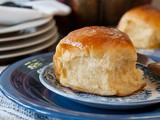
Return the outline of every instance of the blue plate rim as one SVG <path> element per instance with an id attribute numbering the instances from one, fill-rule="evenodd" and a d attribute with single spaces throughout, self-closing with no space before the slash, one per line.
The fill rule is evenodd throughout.
<path id="1" fill-rule="evenodd" d="M 70 110 L 67 110 L 63 113 L 65 111 L 60 109 L 59 110 L 55 109 L 54 110 L 49 108 L 48 109 L 32 103 L 22 100 L 22 98 L 20 98 L 10 93 L 8 90 L 4 89 L 3 82 L 6 81 L 7 83 L 7 80 L 3 80 L 2 78 L 5 72 L 6 74 L 8 71 L 13 72 L 13 69 L 15 70 L 15 68 L 14 67 L 23 63 L 27 61 L 41 56 L 45 56 L 50 55 L 55 53 L 43 53 L 45 54 L 41 54 L 27 58 L 26 58 L 15 63 L 6 68 L 1 74 L 0 77 L 0 89 L 5 96 L 15 103 L 23 107 L 34 111 L 39 113 L 51 116 L 58 116 L 71 117 L 71 118 L 76 117 L 74 118 L 84 117 L 83 119 L 91 118 L 95 119 L 96 118 L 106 119 L 107 116 L 107 119 L 125 119 L 131 119 L 136 117 L 136 119 L 144 119 L 144 115 L 140 114 L 136 115 L 131 114 L 127 115 L 123 115 L 123 118 L 122 115 L 115 115 L 111 114 L 103 115 L 90 113 L 74 112 Z M 149 115 L 147 115 L 147 118 L 150 119 L 160 118 L 160 117 L 159 113 L 153 113 Z M 66 114 L 66 111 L 69 112 L 69 111 L 72 113 L 70 114 Z M 12 87 L 8 89 L 14 89 Z M 19 94 L 21 94 L 17 92 L 18 91 L 15 91 Z M 11 68 L 12 70 L 10 70 Z M 54 115 L 53 114 L 54 111 Z M 76 114 L 73 114 L 74 113 Z"/>
<path id="2" fill-rule="evenodd" d="M 39 56 L 41 55 L 36 55 L 37 56 L 33 56 L 19 61 L 9 66 L 3 71 L 2 72 L 0 78 L 0 91 L 9 99 L 13 102 L 21 106 L 40 113 L 49 115 L 50 116 L 59 116 L 59 115 L 64 116 L 68 115 L 69 116 L 74 117 L 79 116 L 79 118 L 82 114 L 85 117 L 92 117 L 97 118 L 97 116 L 102 118 L 103 120 L 103 117 L 109 117 L 109 115 L 112 119 L 112 114 L 108 115 L 104 115 L 88 113 L 87 114 L 82 112 L 75 112 L 71 110 L 66 110 L 59 108 L 58 109 L 55 107 L 54 111 L 50 109 L 47 108 L 43 106 L 43 108 L 42 108 L 39 106 L 28 101 L 22 100 L 22 98 L 20 98 L 16 96 L 15 96 L 8 91 L 2 86 L 3 84 L 1 79 L 4 73 L 8 73 L 9 69 L 13 68 L 19 64 L 23 64 L 24 63 L 28 60 L 33 59 Z M 16 92 L 16 94 L 21 95 L 23 95 L 16 91 L 14 91 L 14 90 L 11 85 L 12 84 L 7 84 L 10 85 L 9 88 L 11 92 Z M 54 54 L 52 53 L 48 53 L 46 54 L 41 54 L 42 57 L 44 55 L 48 56 L 46 55 L 50 54 Z M 53 115 L 53 111 L 54 113 L 54 115 Z M 116 117 L 115 115 L 114 117 Z"/>

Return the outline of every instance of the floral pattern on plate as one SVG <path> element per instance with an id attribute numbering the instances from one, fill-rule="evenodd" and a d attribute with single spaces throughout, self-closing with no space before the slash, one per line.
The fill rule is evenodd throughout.
<path id="1" fill-rule="evenodd" d="M 84 104 L 90 105 L 96 107 L 94 106 L 101 105 L 99 106 L 106 105 L 116 105 L 120 106 L 122 105 L 133 106 L 131 107 L 132 109 L 135 104 L 135 106 L 142 105 L 142 106 L 154 104 L 160 102 L 160 77 L 152 73 L 144 66 L 138 63 L 137 62 L 137 67 L 143 71 L 144 73 L 144 77 L 142 78 L 146 81 L 147 85 L 144 89 L 132 95 L 124 97 L 116 97 L 114 96 L 110 97 L 104 96 L 100 96 L 93 94 L 78 92 L 75 91 L 69 88 L 65 87 L 60 84 L 56 78 L 53 65 L 52 63 L 45 67 L 44 67 L 40 75 L 40 80 L 42 84 L 50 90 L 60 95 L 68 98 L 77 102 Z M 95 105 L 92 104 L 97 104 Z"/>

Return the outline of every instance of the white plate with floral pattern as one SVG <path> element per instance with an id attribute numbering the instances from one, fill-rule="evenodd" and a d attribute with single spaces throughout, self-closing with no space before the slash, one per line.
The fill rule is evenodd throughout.
<path id="1" fill-rule="evenodd" d="M 137 67 L 141 69 L 144 73 L 144 75 L 143 79 L 146 81 L 147 85 L 144 89 L 130 96 L 124 97 L 114 97 L 116 96 L 111 97 L 94 95 L 94 94 L 83 93 L 77 92 L 61 85 L 57 80 L 54 71 L 53 64 L 51 63 L 43 68 L 41 73 L 39 77 L 42 84 L 47 88 L 55 93 L 67 98 L 68 98 L 79 103 L 90 106 L 99 108 L 112 109 L 118 109 L 116 110 L 125 109 L 134 109 L 146 107 L 160 103 L 160 77 L 155 75 L 148 70 L 147 67 L 137 63 Z"/>

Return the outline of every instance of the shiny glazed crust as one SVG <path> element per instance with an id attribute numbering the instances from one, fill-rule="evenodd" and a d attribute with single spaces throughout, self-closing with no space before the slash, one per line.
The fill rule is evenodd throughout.
<path id="1" fill-rule="evenodd" d="M 84 50 L 88 53 L 92 52 L 96 54 L 97 53 L 98 53 L 97 56 L 99 56 L 103 55 L 106 51 L 111 50 L 118 47 L 119 48 L 127 47 L 135 52 L 135 48 L 132 43 L 128 36 L 124 33 L 123 33 L 118 30 L 114 28 L 109 28 L 103 27 L 93 26 L 91 27 L 85 27 L 74 31 L 70 33 L 64 38 L 62 39 L 57 47 L 57 49 L 62 48 L 61 51 L 57 51 L 56 53 L 57 55 L 55 56 L 59 56 L 65 52 L 65 50 L 70 50 L 70 52 L 75 51 L 73 50 L 78 49 L 84 51 Z"/>
<path id="2" fill-rule="evenodd" d="M 136 50 L 128 36 L 124 33 L 114 28 L 109 28 L 96 26 L 92 26 L 90 27 L 85 27 L 71 32 L 65 37 L 60 41 L 56 48 L 56 53 L 54 56 L 53 60 L 55 64 L 55 72 L 56 72 L 58 78 L 59 80 L 60 69 L 59 71 L 57 66 L 56 68 L 56 65 L 58 65 L 56 61 L 58 60 L 57 58 L 62 56 L 64 52 L 68 51 L 73 53 L 76 57 L 77 56 L 81 53 L 80 52 L 84 51 L 88 54 L 91 54 L 95 56 L 96 57 L 102 57 L 106 52 L 107 51 L 116 51 L 116 47 L 120 49 L 125 47 L 133 51 L 135 59 L 136 61 Z"/>
<path id="3" fill-rule="evenodd" d="M 110 28 L 95 26 L 85 27 L 74 31 L 70 33 L 60 41 L 56 48 L 56 52 L 53 58 L 54 66 L 56 75 L 61 84 L 67 87 L 69 87 L 77 91 L 92 93 L 100 95 L 109 95 L 124 96 L 132 94 L 137 91 L 141 89 L 146 85 L 141 79 L 142 75 L 142 71 L 136 69 L 135 66 L 137 57 L 136 50 L 131 41 L 127 35 L 114 28 Z M 124 74 L 127 74 L 128 79 L 127 80 Z M 131 80 L 131 84 L 127 83 Z M 74 78 L 70 78 L 71 75 Z M 120 80 L 124 78 L 124 81 Z M 124 66 L 128 66 L 125 68 Z M 116 79 L 120 79 L 116 81 Z M 123 69 L 125 70 L 120 70 Z"/>

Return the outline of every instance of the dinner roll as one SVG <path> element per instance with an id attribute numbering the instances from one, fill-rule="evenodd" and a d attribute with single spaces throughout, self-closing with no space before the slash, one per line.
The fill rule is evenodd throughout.
<path id="1" fill-rule="evenodd" d="M 158 48 L 160 47 L 160 10 L 157 9 L 151 6 L 147 5 L 146 6 L 142 6 L 135 8 L 132 9 L 125 13 L 122 17 L 118 25 L 118 29 L 128 34 L 132 41 L 135 47 L 140 48 L 149 48 L 153 49 Z"/>
<path id="2" fill-rule="evenodd" d="M 129 38 L 125 33 L 123 33 L 116 29 L 112 28 L 101 27 L 95 26 L 85 27 L 74 31 L 70 33 L 60 41 L 56 48 L 56 52 L 53 58 L 54 66 L 56 75 L 59 81 L 62 85 L 70 88 L 77 91 L 91 93 L 99 95 L 108 96 L 114 95 L 117 96 L 124 96 L 129 95 L 143 88 L 146 84 L 142 79 L 143 73 L 141 70 L 136 68 L 136 61 L 137 57 L 136 50 Z"/>

